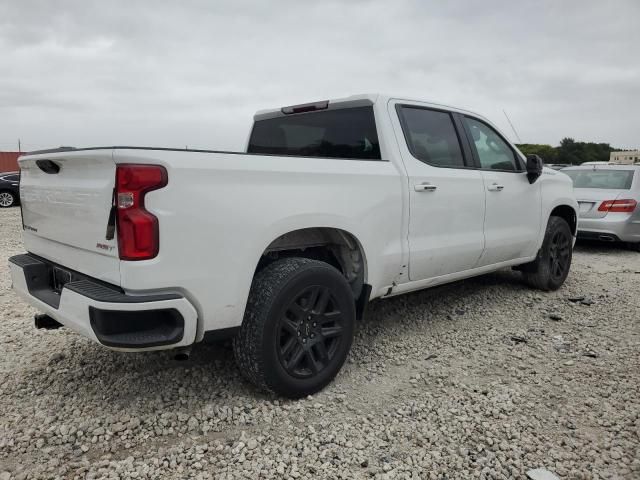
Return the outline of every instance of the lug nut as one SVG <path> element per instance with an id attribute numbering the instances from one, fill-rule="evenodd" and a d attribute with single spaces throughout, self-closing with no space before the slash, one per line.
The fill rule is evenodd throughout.
<path id="1" fill-rule="evenodd" d="M 314 327 L 318 326 L 317 325 L 316 321 L 315 323 L 314 321 L 312 325 L 314 326 L 312 327 Z"/>
<path id="2" fill-rule="evenodd" d="M 303 340 L 303 343 L 306 343 L 307 339 L 306 341 L 306 338 L 303 338 L 302 342 Z"/>

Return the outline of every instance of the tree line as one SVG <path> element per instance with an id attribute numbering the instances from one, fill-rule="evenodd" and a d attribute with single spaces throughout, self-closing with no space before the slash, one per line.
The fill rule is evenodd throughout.
<path id="1" fill-rule="evenodd" d="M 557 163 L 564 164 L 580 164 L 585 162 L 600 161 L 609 161 L 611 152 L 621 150 L 612 147 L 607 143 L 577 142 L 572 138 L 563 138 L 558 147 L 542 144 L 519 144 L 517 145 L 523 154 L 537 154 L 542 158 L 545 164 Z"/>

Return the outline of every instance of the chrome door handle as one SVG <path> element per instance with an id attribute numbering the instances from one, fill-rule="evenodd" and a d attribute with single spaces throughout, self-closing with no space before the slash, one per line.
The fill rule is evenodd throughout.
<path id="1" fill-rule="evenodd" d="M 438 187 L 427 182 L 425 182 L 414 186 L 414 190 L 417 192 L 432 192 L 436 190 L 437 188 Z"/>
<path id="2" fill-rule="evenodd" d="M 501 191 L 504 189 L 504 185 L 496 184 L 498 183 L 494 183 L 486 188 L 490 191 Z"/>

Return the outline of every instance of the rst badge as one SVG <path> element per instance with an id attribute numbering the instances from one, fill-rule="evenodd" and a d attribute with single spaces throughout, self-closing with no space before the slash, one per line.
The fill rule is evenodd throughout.
<path id="1" fill-rule="evenodd" d="M 99 243 L 96 244 L 96 248 L 101 250 L 111 252 L 115 247 L 113 246 L 97 242 Z"/>

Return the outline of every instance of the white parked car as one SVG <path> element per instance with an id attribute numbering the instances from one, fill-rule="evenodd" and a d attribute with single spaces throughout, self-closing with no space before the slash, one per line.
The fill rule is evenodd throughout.
<path id="1" fill-rule="evenodd" d="M 209 338 L 233 337 L 235 356 L 242 372 L 257 385 L 285 396 L 298 397 L 315 392 L 332 380 L 346 359 L 353 338 L 355 322 L 371 299 L 388 297 L 490 272 L 505 267 L 518 267 L 532 286 L 548 291 L 561 287 L 570 269 L 578 206 L 568 176 L 543 167 L 539 156 L 524 157 L 487 119 L 468 111 L 419 101 L 378 95 L 365 95 L 257 112 L 246 153 L 131 147 L 104 147 L 25 155 L 20 160 L 25 254 L 9 259 L 14 289 L 31 304 L 46 314 L 35 321 L 41 327 L 65 326 L 105 346 L 127 351 L 187 348 Z"/>

